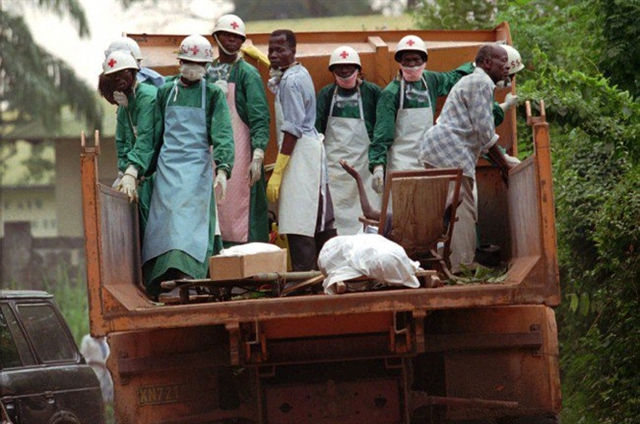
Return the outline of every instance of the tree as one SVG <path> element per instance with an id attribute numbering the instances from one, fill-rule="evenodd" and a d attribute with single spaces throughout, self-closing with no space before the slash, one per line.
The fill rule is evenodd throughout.
<path id="1" fill-rule="evenodd" d="M 269 1 L 245 0 L 234 0 L 235 8 L 234 13 L 242 17 L 245 21 L 256 20 L 267 20 L 288 19 L 317 17 L 366 15 L 373 13 L 368 0 L 273 0 Z"/>
<path id="2" fill-rule="evenodd" d="M 638 422 L 640 415 L 640 280 L 640 220 L 640 106 L 638 102 L 638 29 L 636 23 L 640 17 L 639 0 L 483 0 L 461 1 L 421 0 L 421 4 L 429 7 L 416 10 L 416 18 L 423 28 L 491 28 L 501 21 L 509 22 L 514 45 L 520 52 L 526 67 L 517 77 L 517 92 L 521 99 L 533 100 L 544 99 L 551 133 L 560 277 L 565 300 L 557 310 L 559 331 L 563 400 L 562 423 L 567 424 L 629 424 Z M 519 119 L 520 153 L 530 151 L 530 130 Z M 478 10 L 485 17 L 478 22 L 466 19 L 470 12 L 479 17 Z"/>
<path id="3" fill-rule="evenodd" d="M 610 78 L 612 82 L 622 89 L 627 90 L 636 98 L 640 97 L 640 45 L 638 41 L 640 37 L 640 27 L 637 23 L 640 13 L 640 0 L 599 0 L 595 2 L 598 8 L 597 21 L 602 30 L 604 39 L 603 50 L 599 58 L 604 75 Z"/>
<path id="4" fill-rule="evenodd" d="M 13 3 L 13 10 L 7 10 L 4 6 L 0 12 L 2 23 L 0 35 L 1 50 L 0 57 L 0 95 L 3 99 L 2 110 L 2 124 L 7 125 L 8 116 L 7 111 L 14 111 L 10 124 L 22 124 L 36 122 L 41 122 L 47 130 L 56 129 L 60 123 L 61 111 L 64 106 L 68 106 L 78 117 L 84 118 L 90 127 L 101 128 L 101 112 L 95 96 L 95 90 L 80 80 L 69 66 L 36 44 L 25 22 L 20 9 L 23 6 L 40 8 L 62 16 L 69 16 L 76 26 L 80 37 L 87 37 L 90 33 L 85 14 L 78 0 L 38 0 L 27 3 Z"/>
<path id="5" fill-rule="evenodd" d="M 488 28 L 492 26 L 497 12 L 506 2 L 506 0 L 470 0 L 462 1 L 440 0 L 417 0 L 412 2 L 412 13 L 417 24 L 420 28 L 429 29 L 445 29 L 449 30 L 460 29 L 473 29 Z"/>
<path id="6" fill-rule="evenodd" d="M 560 276 L 565 302 L 557 309 L 564 405 L 562 420 L 565 424 L 638 423 L 640 404 L 640 355 L 636 348 L 640 343 L 639 279 L 640 275 L 640 231 L 637 224 L 640 220 L 640 106 L 631 93 L 619 88 L 633 86 L 637 81 L 637 71 L 629 66 L 639 59 L 633 56 L 637 49 L 633 39 L 621 39 L 638 30 L 632 25 L 640 16 L 637 7 L 620 8 L 621 13 L 612 13 L 611 3 L 630 6 L 634 3 L 602 0 L 569 0 L 527 1 L 513 1 L 497 18 L 510 22 L 514 43 L 522 53 L 527 70 L 518 75 L 518 96 L 527 99 L 545 99 L 547 119 L 550 123 L 553 158 Z M 617 43 L 630 44 L 624 55 L 612 53 Z M 609 33 L 609 28 L 619 28 L 619 33 Z"/>

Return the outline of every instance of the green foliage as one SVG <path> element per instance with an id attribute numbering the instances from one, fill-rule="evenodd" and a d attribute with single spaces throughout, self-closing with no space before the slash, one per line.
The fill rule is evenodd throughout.
<path id="1" fill-rule="evenodd" d="M 367 15 L 373 13 L 369 2 L 364 0 L 272 0 L 267 2 L 263 1 L 247 0 L 234 0 L 235 9 L 234 13 L 242 17 L 245 21 L 256 20 L 270 20 L 303 18 L 314 17 L 347 16 Z"/>
<path id="2" fill-rule="evenodd" d="M 48 11 L 53 13 L 60 17 L 68 16 L 72 18 L 72 21 L 77 27 L 79 37 L 86 37 L 90 35 L 90 31 L 84 10 L 78 0 L 36 0 L 37 6 L 42 10 Z"/>
<path id="3" fill-rule="evenodd" d="M 637 41 L 640 37 L 640 27 L 636 24 L 640 16 L 640 0 L 519 0 L 508 2 L 507 8 L 499 8 L 496 23 L 505 20 L 510 23 L 515 46 L 522 54 L 524 63 L 530 63 L 530 53 L 534 48 L 538 48 L 548 55 L 551 62 L 566 69 L 578 69 L 590 75 L 602 74 L 610 80 L 610 85 L 629 91 L 634 98 L 640 97 L 640 45 Z"/>
<path id="4" fill-rule="evenodd" d="M 546 54 L 550 62 L 562 68 L 570 70 L 577 69 L 589 74 L 597 73 L 597 59 L 602 45 L 601 30 L 594 22 L 593 17 L 596 13 L 594 0 L 520 0 L 510 1 L 506 7 L 500 9 L 495 22 L 507 21 L 510 26 L 513 45 L 519 50 L 527 70 L 532 70 L 532 52 L 537 48 Z M 519 80 L 528 78 L 527 71 L 518 74 Z"/>
<path id="5" fill-rule="evenodd" d="M 521 53 L 526 69 L 517 75 L 517 94 L 521 100 L 533 100 L 534 115 L 540 115 L 538 100 L 544 99 L 551 134 L 560 274 L 565 300 L 557 310 L 563 390 L 563 424 L 628 424 L 640 421 L 640 288 L 639 284 L 640 212 L 640 107 L 638 103 L 639 36 L 640 0 L 513 0 L 496 3 L 496 18 L 485 12 L 486 25 L 466 21 L 466 12 L 475 7 L 484 12 L 483 0 L 459 1 L 422 0 L 418 21 L 423 28 L 490 28 L 503 21 L 509 22 L 513 44 Z M 532 153 L 531 132 L 521 118 L 518 123 L 520 157 Z M 522 107 L 517 115 L 525 115 Z"/>
<path id="6" fill-rule="evenodd" d="M 15 11 L 8 11 L 1 9 L 0 13 L 3 29 L 0 33 L 0 42 L 2 46 L 0 64 L 0 92 L 3 98 L 5 110 L 17 111 L 16 116 L 8 122 L 8 115 L 3 113 L 3 125 L 31 123 L 41 121 L 47 130 L 56 130 L 61 122 L 61 109 L 67 104 L 77 116 L 85 119 L 90 127 L 100 129 L 102 117 L 93 89 L 77 78 L 72 68 L 46 51 L 35 43 L 22 15 Z M 48 5 L 55 11 L 66 5 L 70 10 L 71 16 L 77 19 L 80 35 L 88 35 L 84 13 L 78 14 L 81 9 L 77 1 L 49 1 L 39 0 L 38 5 Z"/>
<path id="7" fill-rule="evenodd" d="M 640 75 L 638 71 L 640 67 L 640 26 L 638 22 L 640 15 L 640 0 L 595 0 L 600 13 L 597 14 L 597 24 L 602 28 L 603 36 L 606 41 L 603 47 L 602 53 L 599 58 L 599 62 L 605 76 L 609 77 L 613 84 L 617 85 L 620 89 L 627 90 L 636 98 L 640 97 Z"/>
<path id="8" fill-rule="evenodd" d="M 490 268 L 479 265 L 475 266 L 473 269 L 468 267 L 464 264 L 460 264 L 460 275 L 451 280 L 447 280 L 447 285 L 453 285 L 482 284 L 495 284 L 505 282 L 507 275 L 507 269 L 504 267 Z"/>
<path id="9" fill-rule="evenodd" d="M 64 265 L 60 265 L 57 269 L 56 277 L 52 279 L 45 278 L 43 288 L 46 291 L 54 295 L 54 300 L 69 326 L 76 342 L 79 347 L 83 336 L 89 332 L 88 297 L 86 285 L 82 274 L 71 276 Z"/>
<path id="10" fill-rule="evenodd" d="M 560 272 L 566 300 L 558 312 L 561 344 L 565 422 L 637 423 L 640 392 L 640 353 L 631 346 L 640 346 L 639 272 L 640 222 L 640 105 L 632 99 L 628 92 L 619 90 L 601 75 L 589 75 L 577 70 L 568 70 L 551 63 L 549 57 L 534 48 L 530 72 L 525 82 L 518 87 L 520 97 L 530 99 L 545 99 L 546 112 L 552 134 Z"/>
<path id="11" fill-rule="evenodd" d="M 417 0 L 413 13 L 416 23 L 419 28 L 430 29 L 473 29 L 490 28 L 494 25 L 494 21 L 497 11 L 507 4 L 507 0 L 492 0 L 494 1 L 480 0 L 454 1 L 447 0 Z"/>

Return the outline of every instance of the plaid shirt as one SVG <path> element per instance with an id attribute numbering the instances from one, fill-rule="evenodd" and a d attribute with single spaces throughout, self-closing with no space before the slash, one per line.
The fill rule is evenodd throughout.
<path id="1" fill-rule="evenodd" d="M 476 68 L 472 74 L 464 77 L 454 86 L 449 95 L 435 126 L 431 127 L 426 133 L 421 145 L 420 154 L 421 161 L 432 166 L 442 168 L 447 167 L 462 168 L 464 176 L 475 178 L 475 167 L 479 156 L 482 152 L 486 153 L 499 137 L 495 132 L 495 126 L 492 110 L 495 84 L 482 68 Z"/>

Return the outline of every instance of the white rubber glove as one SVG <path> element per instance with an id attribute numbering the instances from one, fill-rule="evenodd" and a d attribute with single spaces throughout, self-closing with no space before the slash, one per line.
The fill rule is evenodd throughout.
<path id="1" fill-rule="evenodd" d="M 509 164 L 513 166 L 514 166 L 521 163 L 521 162 L 518 158 L 508 155 L 510 154 L 504 153 L 505 161 Z"/>
<path id="2" fill-rule="evenodd" d="M 126 194 L 129 198 L 129 202 L 138 201 L 137 186 L 137 180 L 138 172 L 137 168 L 133 165 L 129 165 L 122 178 L 116 187 L 117 190 Z"/>
<path id="3" fill-rule="evenodd" d="M 517 99 L 518 99 L 517 95 L 513 95 L 512 93 L 507 93 L 505 97 L 505 99 L 504 103 L 500 104 L 500 106 L 504 112 L 510 109 L 513 105 L 517 103 Z"/>
<path id="4" fill-rule="evenodd" d="M 383 165 L 377 165 L 374 169 L 372 183 L 372 187 L 375 192 L 379 194 L 382 194 L 384 190 L 384 169 Z"/>
<path id="5" fill-rule="evenodd" d="M 118 103 L 118 105 L 126 107 L 128 106 L 128 100 L 127 95 L 120 91 L 114 91 L 113 96 L 114 100 Z"/>
<path id="6" fill-rule="evenodd" d="M 218 200 L 224 200 L 226 196 L 227 180 L 227 173 L 223 170 L 218 170 L 216 176 L 214 180 L 214 189 L 220 186 L 219 195 L 216 196 Z"/>
<path id="7" fill-rule="evenodd" d="M 117 177 L 112 184 L 112 186 L 111 187 L 115 189 L 120 183 L 121 180 L 124 175 L 125 174 L 121 171 L 118 171 Z"/>
<path id="8" fill-rule="evenodd" d="M 218 80 L 213 83 L 217 86 L 224 92 L 225 96 L 229 95 L 228 94 L 228 82 L 225 80 Z"/>
<path id="9" fill-rule="evenodd" d="M 253 186 L 261 177 L 262 173 L 262 168 L 264 156 L 264 152 L 262 149 L 256 148 L 253 153 L 253 157 L 249 169 L 248 173 L 249 187 Z"/>

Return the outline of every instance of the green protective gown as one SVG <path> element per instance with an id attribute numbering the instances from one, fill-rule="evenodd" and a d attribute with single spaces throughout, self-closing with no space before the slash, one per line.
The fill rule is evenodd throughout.
<path id="1" fill-rule="evenodd" d="M 498 102 L 494 101 L 492 111 L 493 109 L 494 123 L 496 128 L 503 122 L 505 117 L 505 113 L 500 106 Z"/>
<path id="2" fill-rule="evenodd" d="M 387 152 L 394 142 L 396 129 L 396 117 L 400 102 L 400 81 L 398 76 L 383 89 L 378 102 L 376 112 L 376 123 L 371 144 L 369 150 L 369 167 L 371 172 L 378 165 L 387 165 Z M 428 103 L 412 96 L 404 96 L 404 107 L 408 109 L 424 107 L 431 105 L 436 106 L 437 97 L 446 96 L 454 85 L 464 76 L 472 73 L 474 69 L 473 63 L 469 62 L 452 71 L 444 72 L 423 71 L 423 78 L 428 86 L 429 98 Z M 406 83 L 407 89 L 414 86 L 419 90 L 425 90 L 421 79 L 420 81 Z"/>
<path id="3" fill-rule="evenodd" d="M 210 209 L 209 242 L 206 256 L 207 260 L 200 262 L 191 256 L 180 250 L 171 250 L 144 263 L 143 270 L 148 295 L 154 298 L 160 293 L 159 278 L 170 269 L 177 269 L 195 278 L 204 278 L 208 273 L 208 258 L 218 253 L 222 248 L 222 241 L 220 236 L 216 234 L 216 218 L 215 201 L 210 201 Z M 205 105 L 208 142 L 213 148 L 213 159 L 218 170 L 225 170 L 230 179 L 234 158 L 234 151 L 233 136 L 229 111 L 224 94 L 220 89 L 209 82 L 206 87 Z M 165 111 L 168 97 L 174 96 L 173 85 L 173 77 L 158 90 L 156 102 L 155 125 L 163 131 Z M 174 102 L 172 97 L 172 106 L 186 106 L 196 108 L 201 107 L 201 87 L 199 83 L 188 87 L 180 86 L 178 99 L 178 103 Z M 155 167 L 156 160 L 162 146 L 161 142 L 156 145 L 156 153 L 151 165 Z"/>
<path id="4" fill-rule="evenodd" d="M 365 123 L 369 139 L 373 139 L 373 134 L 376 121 L 376 106 L 382 89 L 376 84 L 365 80 L 360 86 L 360 90 L 362 98 Z M 317 102 L 316 127 L 317 131 L 323 134 L 325 133 L 332 99 L 337 84 L 333 83 L 322 88 L 317 94 Z M 334 107 L 333 116 L 348 118 L 359 118 L 359 107 L 355 106 L 354 107 L 344 108 Z M 347 95 L 353 93 L 356 89 L 350 90 L 338 88 L 338 95 Z"/>
<path id="5" fill-rule="evenodd" d="M 212 83 L 220 79 L 226 79 L 228 83 L 235 84 L 235 108 L 240 118 L 249 130 L 251 147 L 250 158 L 256 148 L 266 151 L 270 136 L 270 113 L 263 82 L 258 70 L 243 59 L 239 57 L 235 62 L 224 68 L 226 72 L 222 74 L 210 71 L 219 64 L 215 60 L 207 75 L 207 80 Z M 263 169 L 261 178 L 251 187 L 249 196 L 248 235 L 247 242 L 269 242 L 268 203 L 266 195 L 266 183 Z M 248 167 L 240 170 L 236 165 L 234 172 L 236 178 L 246 179 L 249 171 Z M 227 247 L 236 243 L 223 239 L 223 243 Z"/>
<path id="6" fill-rule="evenodd" d="M 140 182 L 137 189 L 139 198 L 138 204 L 140 237 L 142 240 L 147 221 L 152 190 L 153 169 L 149 168 L 154 154 L 154 149 L 159 140 L 159 131 L 155 124 L 154 118 L 157 90 L 155 86 L 147 84 L 136 84 L 135 88 L 128 96 L 128 106 L 119 106 L 117 112 L 117 119 L 115 140 L 119 171 L 125 172 L 129 165 L 134 165 L 138 170 L 139 177 L 144 177 Z"/>

